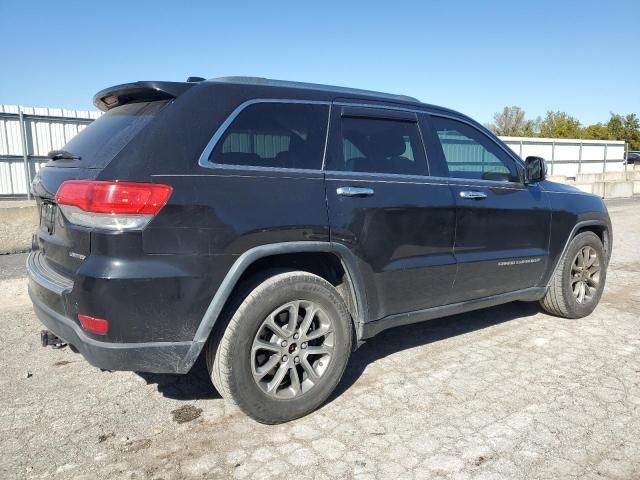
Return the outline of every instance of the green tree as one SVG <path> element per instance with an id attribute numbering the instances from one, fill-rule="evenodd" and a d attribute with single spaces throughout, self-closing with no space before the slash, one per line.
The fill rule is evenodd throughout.
<path id="1" fill-rule="evenodd" d="M 612 113 L 607 125 L 607 129 L 609 133 L 609 139 L 616 140 L 623 140 L 629 144 L 629 150 L 640 150 L 640 120 L 636 114 L 628 114 L 624 116 Z"/>
<path id="2" fill-rule="evenodd" d="M 625 116 L 625 135 L 624 140 L 629 143 L 629 148 L 632 150 L 640 150 L 640 120 L 636 114 L 629 114 Z"/>
<path id="3" fill-rule="evenodd" d="M 518 136 L 523 129 L 525 122 L 525 112 L 519 106 L 505 106 L 502 111 L 494 114 L 493 119 L 493 123 L 488 124 L 488 128 L 493 131 L 496 135 L 513 136 Z"/>
<path id="4" fill-rule="evenodd" d="M 607 126 L 600 122 L 588 126 L 583 129 L 583 134 L 581 138 L 597 140 L 605 140 L 609 139 L 609 130 Z"/>
<path id="5" fill-rule="evenodd" d="M 613 140 L 617 140 L 622 138 L 624 134 L 624 119 L 622 115 L 611 113 L 610 119 L 607 123 L 607 127 L 609 138 Z"/>
<path id="6" fill-rule="evenodd" d="M 582 134 L 582 130 L 580 122 L 575 118 L 569 115 L 565 112 L 557 111 L 548 111 L 545 117 L 540 123 L 540 134 L 542 137 L 557 138 L 581 138 Z"/>
<path id="7" fill-rule="evenodd" d="M 497 135 L 532 137 L 539 136 L 553 138 L 570 138 L 602 140 L 623 140 L 628 143 L 630 150 L 640 150 L 640 120 L 636 114 L 623 115 L 611 113 L 609 120 L 605 123 L 600 122 L 589 125 L 583 128 L 579 120 L 562 111 L 548 111 L 543 119 L 539 117 L 535 119 L 526 119 L 524 110 L 518 106 L 504 107 L 501 111 L 494 114 L 492 123 L 485 125 Z"/>
<path id="8" fill-rule="evenodd" d="M 538 136 L 540 128 L 540 123 L 541 121 L 540 116 L 534 120 L 526 120 L 521 131 L 517 134 L 520 136 L 527 137 L 534 137 Z"/>

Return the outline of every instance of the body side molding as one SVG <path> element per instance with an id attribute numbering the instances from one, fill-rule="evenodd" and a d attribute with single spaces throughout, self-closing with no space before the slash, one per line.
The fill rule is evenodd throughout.
<path id="1" fill-rule="evenodd" d="M 332 253 L 338 256 L 346 273 L 349 277 L 356 308 L 356 316 L 353 320 L 356 333 L 358 339 L 362 338 L 363 326 L 367 319 L 367 311 L 366 294 L 351 252 L 346 246 L 332 242 L 312 241 L 295 241 L 269 244 L 255 247 L 250 249 L 239 256 L 232 266 L 219 287 L 205 313 L 195 334 L 191 347 L 181 362 L 180 371 L 188 371 L 197 359 L 226 303 L 242 275 L 250 265 L 258 259 L 270 256 L 293 253 L 310 253 L 315 252 Z"/>
<path id="2" fill-rule="evenodd" d="M 364 324 L 363 333 L 363 339 L 367 339 L 372 337 L 385 330 L 396 327 L 425 321 L 458 314 L 519 300 L 526 301 L 535 301 L 541 299 L 545 292 L 545 288 L 541 287 L 532 287 L 527 289 L 490 296 L 447 305 L 434 307 L 422 310 L 393 315 L 374 321 Z"/>

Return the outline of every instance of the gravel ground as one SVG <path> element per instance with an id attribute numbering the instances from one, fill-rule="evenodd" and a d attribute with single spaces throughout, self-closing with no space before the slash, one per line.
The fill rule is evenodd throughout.
<path id="1" fill-rule="evenodd" d="M 544 315 L 535 304 L 517 303 L 388 331 L 368 342 L 354 354 L 338 393 L 322 409 L 303 419 L 280 426 L 261 426 L 227 405 L 210 386 L 201 365 L 187 376 L 106 373 L 93 368 L 69 350 L 39 347 L 39 324 L 28 302 L 22 257 L 0 257 L 0 324 L 4 339 L 0 344 L 0 478 L 155 478 L 160 479 L 195 478 L 457 478 L 509 479 L 522 478 L 640 478 L 640 292 L 635 286 L 640 280 L 638 201 L 608 202 L 614 225 L 614 253 L 603 300 L 594 314 L 577 322 Z"/>

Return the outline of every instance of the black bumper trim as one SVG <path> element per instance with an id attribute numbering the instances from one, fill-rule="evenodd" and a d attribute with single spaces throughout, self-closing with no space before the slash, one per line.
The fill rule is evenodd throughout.
<path id="1" fill-rule="evenodd" d="M 40 251 L 31 251 L 27 258 L 26 268 L 29 275 L 34 281 L 44 288 L 61 296 L 64 292 L 69 291 L 73 288 L 73 281 L 57 273 L 47 266 L 43 257 Z"/>
<path id="2" fill-rule="evenodd" d="M 192 344 L 192 341 L 174 342 L 158 342 L 128 343 L 102 342 L 89 337 L 82 331 L 81 327 L 70 319 L 54 311 L 38 300 L 29 287 L 29 292 L 36 314 L 43 325 L 54 334 L 79 350 L 86 360 L 96 367 L 107 370 L 135 371 L 155 373 L 187 373 L 190 369 L 194 362 L 186 362 L 185 358 Z"/>

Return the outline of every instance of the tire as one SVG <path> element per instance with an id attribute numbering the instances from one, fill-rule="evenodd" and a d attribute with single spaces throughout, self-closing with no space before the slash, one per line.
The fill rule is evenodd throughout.
<path id="1" fill-rule="evenodd" d="M 323 278 L 306 272 L 292 271 L 288 272 L 274 272 L 268 277 L 255 278 L 242 286 L 236 294 L 225 316 L 226 320 L 208 344 L 206 354 L 207 364 L 214 386 L 225 399 L 235 404 L 246 414 L 260 423 L 271 424 L 283 423 L 303 416 L 315 410 L 324 403 L 337 386 L 344 372 L 351 351 L 352 339 L 352 326 L 347 307 L 335 288 Z M 311 318 L 307 331 L 303 333 L 307 317 Z M 292 317 L 297 327 L 290 329 Z M 267 350 L 260 347 L 267 344 Z M 312 340 L 313 335 L 321 336 Z"/>
<path id="2" fill-rule="evenodd" d="M 552 277 L 547 291 L 540 303 L 544 310 L 553 315 L 568 318 L 582 318 L 592 313 L 600 300 L 606 281 L 607 258 L 601 240 L 595 233 L 589 231 L 581 233 L 574 237 L 558 265 Z M 583 292 L 583 300 L 580 302 L 580 291 L 579 284 L 582 280 L 575 281 L 582 273 L 579 268 L 577 255 L 581 252 L 593 252 L 586 264 L 593 261 L 593 265 L 586 270 L 595 272 L 594 265 L 599 266 L 597 285 L 593 287 L 593 278 L 589 281 L 585 281 L 585 291 L 591 291 L 590 296 Z M 574 288 L 578 284 L 578 294 L 574 293 Z"/>

